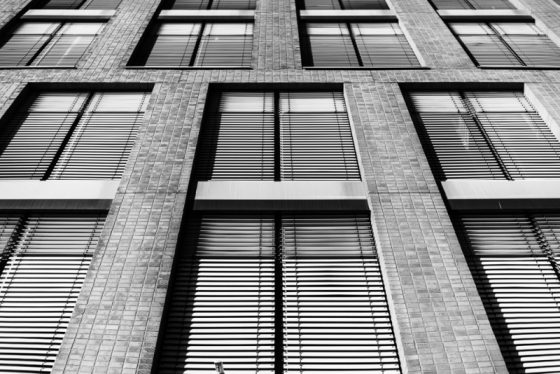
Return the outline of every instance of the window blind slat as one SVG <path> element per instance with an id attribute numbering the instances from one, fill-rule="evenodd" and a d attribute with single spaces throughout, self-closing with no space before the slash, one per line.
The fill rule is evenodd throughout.
<path id="1" fill-rule="evenodd" d="M 0 276 L 0 371 L 5 372 L 47 373 L 51 370 L 86 274 L 104 222 L 104 217 L 100 215 L 83 216 L 69 215 L 33 215 L 20 219 L 17 225 L 17 235 L 12 235 L 12 242 L 4 247 L 2 272 Z M 0 221 L 13 221 L 15 217 L 3 217 Z"/>
<path id="2" fill-rule="evenodd" d="M 251 10 L 256 8 L 256 0 L 211 0 L 213 1 L 205 0 L 175 0 L 170 7 L 172 9 L 196 9 L 200 10 L 207 9 L 235 10 Z"/>
<path id="3" fill-rule="evenodd" d="M 303 4 L 305 10 L 321 10 L 354 9 L 389 9 L 387 5 L 385 0 L 341 0 L 343 1 L 335 0 L 304 0 Z"/>
<path id="4" fill-rule="evenodd" d="M 464 9 L 516 9 L 508 0 L 431 0 L 435 7 L 439 10 Z"/>

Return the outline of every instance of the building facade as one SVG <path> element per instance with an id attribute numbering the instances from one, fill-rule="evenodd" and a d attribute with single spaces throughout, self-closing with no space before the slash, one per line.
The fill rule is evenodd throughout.
<path id="1" fill-rule="evenodd" d="M 0 372 L 103 373 L 560 373 L 560 146 L 560 4 L 554 0 L 174 0 L 8 0 L 0 2 L 0 193 Z"/>

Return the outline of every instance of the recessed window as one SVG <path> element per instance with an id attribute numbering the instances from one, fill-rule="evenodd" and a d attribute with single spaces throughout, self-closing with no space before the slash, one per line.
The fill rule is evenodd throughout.
<path id="1" fill-rule="evenodd" d="M 303 28 L 302 43 L 304 65 L 319 67 L 341 67 L 402 68 L 421 66 L 419 61 L 397 22 L 354 23 L 340 22 L 304 22 L 299 25 Z"/>
<path id="2" fill-rule="evenodd" d="M 1 304 L 0 323 L 2 330 L 0 341 L 4 353 L 0 357 L 0 371 L 4 373 L 18 372 L 23 373 L 50 373 L 56 359 L 100 236 L 105 219 L 105 214 L 58 214 L 25 212 L 21 214 L 12 214 L 0 213 L 0 249 L 2 253 L 0 261 L 0 296 Z"/>
<path id="3" fill-rule="evenodd" d="M 102 28 L 105 23 L 93 22 L 21 22 L 16 26 L 0 49 L 0 67 L 5 66 L 50 66 L 73 67 L 77 64 Z"/>
<path id="4" fill-rule="evenodd" d="M 256 0 L 172 0 L 167 2 L 164 6 L 165 9 L 183 10 L 203 10 L 207 9 L 230 10 L 251 10 L 256 8 Z"/>
<path id="5" fill-rule="evenodd" d="M 0 134 L 0 179 L 115 179 L 120 178 L 141 124 L 149 96 L 147 92 L 86 92 L 46 92 L 35 95 L 12 116 L 4 121 Z"/>
<path id="6" fill-rule="evenodd" d="M 204 23 L 160 22 L 154 25 L 153 35 L 147 38 L 146 42 L 147 46 L 138 52 L 137 58 L 133 58 L 138 64 L 147 66 L 186 67 L 198 66 L 203 67 L 251 67 L 253 40 L 253 24 L 245 22 L 225 23 Z"/>
<path id="7" fill-rule="evenodd" d="M 444 92 L 413 92 L 409 94 L 409 103 L 418 131 L 426 149 L 436 176 L 441 180 L 462 178 L 497 179 L 560 178 L 560 144 L 557 138 L 522 92 L 514 91 L 446 91 Z"/>
<path id="8" fill-rule="evenodd" d="M 53 9 L 87 9 L 91 10 L 100 9 L 116 9 L 122 0 L 48 0 L 44 1 L 40 1 L 35 4 L 32 8 Z"/>
<path id="9" fill-rule="evenodd" d="M 477 65 L 484 67 L 560 67 L 560 48 L 542 31 L 533 23 L 525 22 L 453 22 L 449 25 Z"/>
<path id="10" fill-rule="evenodd" d="M 482 10 L 489 9 L 517 9 L 507 0 L 430 0 L 433 4 L 436 9 L 441 10 L 478 9 Z"/>
<path id="11" fill-rule="evenodd" d="M 387 5 L 385 0 L 301 0 L 300 6 L 301 5 L 300 9 L 307 10 L 328 10 L 361 9 L 390 9 Z"/>
<path id="12" fill-rule="evenodd" d="M 201 135 L 201 144 L 198 149 L 197 168 L 197 179 L 202 180 L 235 180 L 239 179 L 256 180 L 310 180 L 317 179 L 360 180 L 360 174 L 347 112 L 342 93 L 330 91 L 325 92 L 271 91 L 244 92 L 221 92 L 210 99 L 215 104 L 209 108 Z"/>

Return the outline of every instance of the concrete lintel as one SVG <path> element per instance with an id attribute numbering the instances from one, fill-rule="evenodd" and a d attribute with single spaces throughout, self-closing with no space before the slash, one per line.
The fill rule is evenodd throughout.
<path id="1" fill-rule="evenodd" d="M 501 210 L 524 209 L 556 209 L 560 208 L 560 179 L 534 179 L 510 181 L 504 180 L 467 180 L 460 179 L 456 180 L 448 180 L 441 183 L 448 201 L 452 209 L 459 210 L 470 210 L 493 209 Z"/>
<path id="2" fill-rule="evenodd" d="M 268 181 L 208 181 L 210 182 L 198 182 L 194 206 L 195 210 L 300 210 L 368 210 L 367 197 L 367 192 L 362 182 L 358 181 L 284 181 L 280 182 Z"/>
<path id="3" fill-rule="evenodd" d="M 162 10 L 157 18 L 160 20 L 253 20 L 255 13 L 253 10 Z"/>
<path id="4" fill-rule="evenodd" d="M 0 209 L 68 209 L 105 210 L 109 208 L 116 194 L 118 186 L 120 181 L 116 180 L 49 180 L 45 181 L 29 180 L 5 180 L 0 182 Z"/>
<path id="5" fill-rule="evenodd" d="M 30 9 L 22 17 L 23 19 L 44 20 L 62 19 L 69 20 L 108 20 L 117 12 L 113 10 L 75 10 L 53 9 Z"/>
<path id="6" fill-rule="evenodd" d="M 353 20 L 362 20 L 379 21 L 392 20 L 396 21 L 397 19 L 396 13 L 390 10 L 302 10 L 299 17 L 303 20 L 328 20 L 336 18 L 336 19 Z"/>
<path id="7" fill-rule="evenodd" d="M 443 10 L 437 11 L 441 18 L 447 21 L 454 21 L 463 20 L 467 21 L 490 20 L 533 20 L 532 16 L 526 10 L 512 10 L 508 9 L 506 10 Z"/>

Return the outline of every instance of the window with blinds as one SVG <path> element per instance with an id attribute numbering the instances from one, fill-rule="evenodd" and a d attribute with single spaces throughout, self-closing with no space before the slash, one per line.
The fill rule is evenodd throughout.
<path id="1" fill-rule="evenodd" d="M 170 0 L 165 6 L 166 9 L 183 10 L 203 10 L 208 9 L 231 10 L 252 10 L 256 8 L 256 0 Z"/>
<path id="2" fill-rule="evenodd" d="M 310 373 L 319 372 L 356 373 L 361 372 L 400 373 L 399 361 L 371 227 L 368 216 L 359 214 L 319 215 L 298 214 L 222 215 L 207 214 L 191 217 L 183 245 L 179 245 L 176 263 L 157 360 L 157 373 L 216 373 L 215 364 L 222 363 L 225 373 Z"/>
<path id="3" fill-rule="evenodd" d="M 305 22 L 301 24 L 302 30 L 302 55 L 304 65 L 320 67 L 358 67 L 381 68 L 408 68 L 421 66 L 419 61 L 397 22 L 358 23 L 340 22 L 336 23 L 316 22 Z"/>
<path id="4" fill-rule="evenodd" d="M 366 9 L 389 9 L 389 8 L 385 0 L 300 0 L 300 9 L 309 10 L 342 10 L 347 9 L 351 10 Z"/>
<path id="5" fill-rule="evenodd" d="M 557 324 L 560 319 L 560 269 L 558 265 L 558 255 L 560 251 L 560 214 L 535 213 L 533 214 L 501 215 L 456 215 L 456 221 L 459 233 L 463 240 L 465 254 L 494 331 L 509 369 L 510 373 L 552 373 L 560 372 L 560 331 Z"/>
<path id="6" fill-rule="evenodd" d="M 87 9 L 91 10 L 100 9 L 116 9 L 119 5 L 122 0 L 46 0 L 38 3 L 34 8 L 51 9 Z"/>
<path id="7" fill-rule="evenodd" d="M 139 129 L 149 97 L 149 92 L 120 92 L 116 91 L 86 92 L 41 92 L 32 98 L 7 120 L 0 135 L 0 179 L 116 179 L 121 177 L 127 160 Z"/>
<path id="8" fill-rule="evenodd" d="M 498 67 L 502 66 L 513 67 L 560 67 L 560 48 L 542 31 L 533 23 L 521 22 L 451 22 L 449 26 L 468 52 L 475 63 L 482 67 Z"/>
<path id="9" fill-rule="evenodd" d="M 225 91 L 217 94 L 211 98 L 197 151 L 196 173 L 198 180 L 350 180 L 360 180 L 360 174 L 349 120 L 342 92 L 333 91 L 313 92 L 301 91 Z"/>
<path id="10" fill-rule="evenodd" d="M 161 22 L 156 24 L 151 36 L 147 37 L 146 42 L 147 46 L 138 51 L 137 55 L 133 60 L 142 65 L 149 66 L 166 66 L 187 67 L 191 66 L 216 67 L 251 67 L 253 36 L 253 23 L 242 22 L 230 23 L 203 23 Z"/>
<path id="11" fill-rule="evenodd" d="M 554 134 L 522 92 L 500 91 L 435 91 L 408 93 L 408 103 L 419 134 L 435 174 L 441 180 L 463 178 L 498 179 L 560 178 L 560 143 Z"/>
<path id="12" fill-rule="evenodd" d="M 12 215 L 0 214 L 0 243 L 3 247 L 2 257 L 0 263 L 0 372 L 5 373 L 47 373 L 51 371 L 87 272 L 104 223 L 104 215 L 86 215 L 38 214 Z"/>
<path id="13" fill-rule="evenodd" d="M 489 9 L 517 9 L 507 0 L 430 0 L 434 6 L 438 10 L 458 10 L 463 9 L 467 10 L 472 9 L 478 9 L 482 10 Z"/>
<path id="14" fill-rule="evenodd" d="M 79 61 L 102 28 L 104 24 L 97 22 L 20 22 L 0 49 L 0 67 L 5 66 L 55 66 L 74 67 Z"/>

